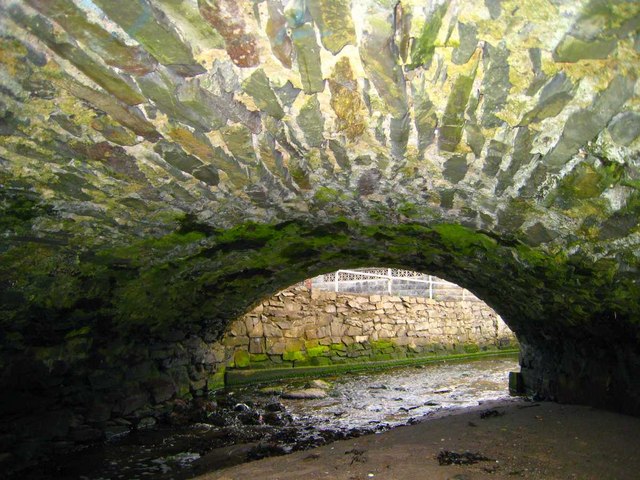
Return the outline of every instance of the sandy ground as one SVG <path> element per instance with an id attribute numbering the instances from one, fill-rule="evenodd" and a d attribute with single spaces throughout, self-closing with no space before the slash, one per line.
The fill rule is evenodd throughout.
<path id="1" fill-rule="evenodd" d="M 365 480 L 374 479 L 432 480 L 517 479 L 582 479 L 605 480 L 640 479 L 640 419 L 586 407 L 547 403 L 507 402 L 487 404 L 437 418 L 427 419 L 414 425 L 399 428 L 383 433 L 337 442 L 315 449 L 248 463 L 197 477 L 201 480 L 276 480 L 305 479 Z M 442 450 L 479 453 L 491 459 L 470 465 L 439 465 L 437 457 Z M 480 414 L 491 407 L 501 415 L 481 419 Z"/>

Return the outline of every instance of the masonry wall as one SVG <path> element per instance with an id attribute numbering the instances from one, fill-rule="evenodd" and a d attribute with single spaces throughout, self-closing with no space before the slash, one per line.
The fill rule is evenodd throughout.
<path id="1" fill-rule="evenodd" d="M 378 361 L 446 353 L 469 353 L 485 350 L 507 348 L 516 344 L 516 338 L 498 315 L 483 302 L 444 302 L 417 297 L 370 295 L 356 295 L 315 290 L 311 292 L 304 287 L 294 287 L 276 294 L 230 325 L 222 342 L 225 348 L 229 366 L 259 368 L 267 368 L 279 365 L 288 367 L 337 364 L 362 361 Z"/>

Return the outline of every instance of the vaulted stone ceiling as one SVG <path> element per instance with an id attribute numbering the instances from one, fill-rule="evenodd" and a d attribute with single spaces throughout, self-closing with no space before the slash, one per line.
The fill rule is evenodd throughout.
<path id="1" fill-rule="evenodd" d="M 225 321 L 265 295 L 296 280 L 342 266 L 386 265 L 428 270 L 460 282 L 494 305 L 528 344 L 540 349 L 550 338 L 598 339 L 604 344 L 624 338 L 630 353 L 639 345 L 640 259 L 640 97 L 637 79 L 640 63 L 640 5 L 637 1 L 491 0 L 460 1 L 376 0 L 24 0 L 0 0 L 0 152 L 2 324 L 7 352 L 32 344 L 64 342 L 75 336 L 146 327 L 154 331 L 191 323 L 221 331 Z"/>
<path id="2" fill-rule="evenodd" d="M 77 0 L 2 1 L 2 173 L 5 199 L 28 195 L 50 206 L 57 215 L 41 218 L 29 233 L 35 237 L 82 238 L 82 243 L 105 244 L 173 231 L 178 217 L 188 212 L 207 224 L 227 228 L 247 221 L 274 222 L 307 217 L 319 222 L 341 215 L 367 222 L 372 219 L 462 222 L 478 228 L 522 233 L 532 244 L 597 242 L 607 251 L 613 243 L 638 245 L 630 215 L 639 182 L 637 136 L 640 130 L 636 81 L 640 45 L 637 2 L 492 1 L 458 2 L 346 0 L 275 1 Z"/>

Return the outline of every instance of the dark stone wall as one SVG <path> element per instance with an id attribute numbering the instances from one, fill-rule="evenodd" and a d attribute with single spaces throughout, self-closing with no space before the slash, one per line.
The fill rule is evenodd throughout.
<path id="1" fill-rule="evenodd" d="M 580 341 L 568 338 L 564 340 L 551 339 L 540 344 L 522 343 L 520 364 L 526 392 L 538 398 L 566 403 L 585 404 L 638 416 L 640 412 L 640 386 L 636 375 L 640 368 L 640 352 L 633 342 L 624 341 L 606 344 L 601 339 L 584 339 Z"/>
<path id="2" fill-rule="evenodd" d="M 76 337 L 77 350 L 61 352 L 69 345 L 59 346 L 57 353 L 47 355 L 38 348 L 28 348 L 22 353 L 2 357 L 5 366 L 0 377 L 2 388 L 0 406 L 0 461 L 4 470 L 10 473 L 14 468 L 19 469 L 50 455 L 63 453 L 77 446 L 102 441 L 116 435 L 159 422 L 170 422 L 184 414 L 185 406 L 207 395 L 208 390 L 220 387 L 223 379 L 218 367 L 224 358 L 224 352 L 209 333 L 200 335 L 176 330 L 155 337 L 114 339 L 110 342 L 103 339 L 99 348 L 91 345 L 97 339 L 86 336 Z"/>

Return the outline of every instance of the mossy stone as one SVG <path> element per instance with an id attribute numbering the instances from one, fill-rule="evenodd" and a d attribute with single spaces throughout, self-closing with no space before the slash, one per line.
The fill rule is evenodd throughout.
<path id="1" fill-rule="evenodd" d="M 324 354 L 330 351 L 330 348 L 327 346 L 319 346 L 315 347 L 307 348 L 306 352 L 308 356 L 310 358 L 322 356 Z"/>
<path id="2" fill-rule="evenodd" d="M 243 350 L 237 350 L 234 354 L 234 366 L 237 368 L 248 368 L 251 362 L 250 354 Z"/>
<path id="3" fill-rule="evenodd" d="M 370 345 L 373 350 L 383 350 L 391 348 L 392 351 L 395 344 L 396 343 L 391 340 L 378 340 L 376 341 L 370 341 Z"/>
<path id="4" fill-rule="evenodd" d="M 306 360 L 307 357 L 304 352 L 300 351 L 301 350 L 297 350 L 293 351 L 285 351 L 282 356 L 283 360 L 286 361 L 291 361 L 296 362 Z"/>
<path id="5" fill-rule="evenodd" d="M 318 356 L 316 357 L 311 357 L 309 361 L 310 365 L 317 366 L 324 366 L 331 365 L 333 362 L 330 357 Z"/>
<path id="6" fill-rule="evenodd" d="M 480 351 L 480 347 L 476 344 L 470 343 L 468 343 L 463 346 L 464 353 L 476 353 Z"/>

